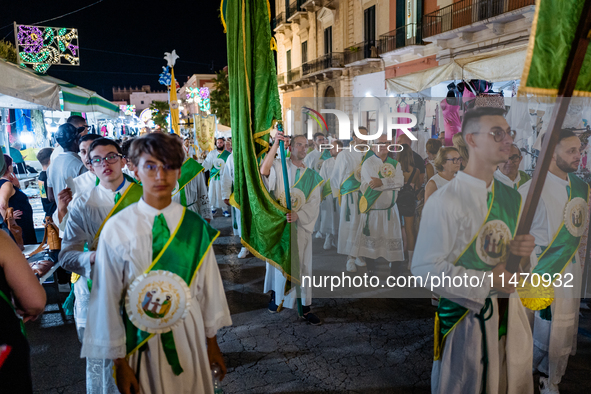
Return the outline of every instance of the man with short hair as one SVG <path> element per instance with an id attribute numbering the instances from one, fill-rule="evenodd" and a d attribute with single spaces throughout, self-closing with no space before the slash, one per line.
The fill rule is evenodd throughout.
<path id="1" fill-rule="evenodd" d="M 522 160 L 522 156 L 521 152 L 517 146 L 514 143 L 511 148 L 511 152 L 508 160 L 504 163 L 498 166 L 494 174 L 495 178 L 500 181 L 516 190 L 526 183 L 531 178 L 525 171 L 519 170 L 519 166 Z"/>
<path id="2" fill-rule="evenodd" d="M 78 129 L 81 137 L 87 134 L 89 130 L 89 127 L 87 123 L 86 119 L 81 116 L 77 115 L 72 115 L 67 119 L 66 123 L 71 124 Z M 57 141 L 59 145 L 55 148 L 52 154 L 51 158 L 51 162 L 54 162 L 57 156 L 64 152 L 64 150 L 59 141 Z"/>
<path id="3" fill-rule="evenodd" d="M 225 169 L 226 161 L 230 154 L 225 148 L 225 138 L 218 138 L 216 141 L 216 149 L 210 152 L 203 163 L 204 171 L 210 171 L 209 184 L 209 200 L 211 205 L 212 215 L 216 214 L 218 208 L 222 208 L 223 214 L 226 217 L 230 217 L 229 206 L 224 203 L 222 196 L 222 186 L 221 177 Z"/>
<path id="4" fill-rule="evenodd" d="M 50 158 L 54 148 L 43 148 L 37 153 L 36 157 L 42 166 L 42 170 L 39 175 L 38 182 L 42 204 L 45 212 L 45 217 L 49 216 L 51 217 L 55 211 L 57 207 L 55 201 L 51 202 L 47 197 L 47 169 L 50 164 Z"/>
<path id="5" fill-rule="evenodd" d="M 86 134 L 80 138 L 79 147 L 80 151 L 79 153 L 82 160 L 85 166 L 89 171 L 86 172 L 78 177 L 74 178 L 74 183 L 76 187 L 75 194 L 84 192 L 96 186 L 98 182 L 97 177 L 92 170 L 89 160 L 89 149 L 93 141 L 97 140 L 103 137 L 97 134 Z"/>
<path id="6" fill-rule="evenodd" d="M 142 184 L 142 198 L 107 221 L 103 229 L 96 254 L 89 310 L 81 356 L 89 358 L 108 358 L 114 361 L 117 387 L 121 393 L 164 394 L 189 393 L 213 393 L 211 368 L 215 363 L 222 370 L 222 379 L 227 370 L 216 337 L 218 329 L 232 324 L 221 278 L 212 245 L 219 233 L 197 214 L 172 201 L 172 192 L 180 177 L 184 154 L 181 142 L 165 133 L 151 133 L 134 140 L 129 155 L 135 166 L 136 177 Z M 149 322 L 152 328 L 146 327 L 142 322 Z"/>
<path id="7" fill-rule="evenodd" d="M 291 207 L 291 211 L 286 214 L 287 222 L 296 224 L 291 229 L 296 232 L 300 272 L 300 276 L 312 276 L 312 231 L 319 214 L 320 194 L 322 179 L 318 173 L 304 164 L 307 146 L 307 138 L 303 135 L 298 135 L 293 138 L 290 145 L 291 155 L 286 161 L 288 179 L 284 179 L 284 175 L 281 160 L 275 159 L 281 140 L 289 145 L 289 138 L 278 132 L 275 137 L 274 143 L 260 166 L 260 171 L 268 191 L 283 207 L 287 208 L 285 188 L 286 182 L 290 189 L 291 201 L 295 202 Z M 279 312 L 281 307 L 286 307 L 292 309 L 296 307 L 296 290 L 292 287 L 286 296 L 286 276 L 279 270 L 267 262 L 264 289 L 264 293 L 271 292 L 271 298 L 268 308 L 271 313 Z M 301 287 L 301 301 L 303 308 L 303 319 L 313 325 L 319 325 L 323 322 L 314 314 L 310 312 L 310 306 L 312 302 L 312 292 L 310 287 Z"/>
<path id="8" fill-rule="evenodd" d="M 333 196 L 330 180 L 335 165 L 336 159 L 343 147 L 343 143 L 339 140 L 332 140 L 332 148 L 329 150 L 331 157 L 323 161 L 321 165 L 320 174 L 324 181 L 321 196 L 322 201 L 320 205 L 320 225 L 319 232 L 326 235 L 325 241 L 323 248 L 326 250 L 337 246 L 339 221 L 340 210 L 338 206 L 338 198 Z"/>
<path id="9" fill-rule="evenodd" d="M 91 274 L 96 258 L 96 247 L 101 231 L 108 219 L 124 207 L 138 201 L 143 193 L 141 187 L 126 179 L 122 171 L 123 164 L 120 146 L 115 142 L 105 138 L 100 138 L 93 141 L 88 149 L 87 154 L 90 170 L 94 177 L 100 181 L 98 185 L 78 194 L 69 208 L 59 261 L 63 268 L 74 273 L 72 277 L 73 293 L 75 297 L 74 316 L 80 340 L 83 343 L 91 285 Z M 112 374 L 113 364 L 111 360 L 88 358 L 87 363 L 87 393 L 118 393 Z"/>
<path id="10" fill-rule="evenodd" d="M 63 149 L 63 152 L 54 159 L 51 160 L 51 164 L 48 169 L 48 188 L 47 193 L 50 201 L 57 201 L 57 197 L 60 192 L 68 187 L 67 180 L 72 180 L 83 173 L 88 172 L 79 155 L 79 142 L 81 130 L 68 122 L 59 126 L 58 130 L 55 134 L 55 138 Z"/>
<path id="11" fill-rule="evenodd" d="M 570 130 L 562 130 L 552 158 L 530 231 L 535 238 L 537 259 L 532 262 L 532 276 L 551 277 L 555 297 L 545 309 L 530 312 L 533 316 L 533 369 L 540 372 L 539 387 L 541 394 L 559 394 L 558 386 L 565 372 L 569 356 L 575 354 L 576 350 L 582 278 L 582 255 L 579 251 L 580 242 L 587 226 L 589 198 L 589 185 L 575 175 L 581 159 L 581 140 Z M 530 180 L 520 188 L 519 192 L 524 200 L 533 184 Z"/>
<path id="12" fill-rule="evenodd" d="M 521 196 L 513 189 L 494 179 L 494 169 L 509 158 L 514 134 L 504 117 L 504 110 L 482 107 L 466 112 L 463 119 L 462 134 L 468 148 L 470 157 L 467 168 L 429 198 L 424 208 L 411 268 L 413 275 L 422 276 L 425 288 L 438 285 L 433 278 L 451 277 L 449 281 L 443 280 L 434 290 L 441 296 L 435 318 L 434 361 L 431 379 L 431 393 L 533 393 L 532 371 L 531 367 L 533 346 L 531 332 L 525 309 L 513 286 L 506 280 L 513 275 L 504 268 L 509 252 L 522 257 L 531 257 L 535 244 L 531 234 L 514 236 L 521 212 Z M 498 292 L 513 293 L 507 301 L 507 310 L 501 314 L 497 297 Z M 486 278 L 475 285 L 468 279 L 457 287 L 456 277 L 469 278 Z"/>
<path id="13" fill-rule="evenodd" d="M 356 266 L 366 266 L 365 261 L 352 253 L 353 242 L 356 236 L 359 223 L 358 201 L 360 196 L 359 189 L 361 185 L 361 165 L 366 158 L 373 154 L 370 149 L 365 140 L 353 135 L 353 142 L 337 156 L 332 174 L 330 178 L 330 183 L 333 195 L 339 199 L 340 210 L 337 253 L 347 255 L 346 270 L 350 272 L 357 272 Z M 366 127 L 360 126 L 358 132 L 366 136 L 368 132 Z"/>

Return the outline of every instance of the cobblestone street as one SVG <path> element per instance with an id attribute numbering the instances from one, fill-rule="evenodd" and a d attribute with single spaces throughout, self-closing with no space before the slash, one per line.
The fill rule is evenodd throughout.
<path id="1" fill-rule="evenodd" d="M 316 327 L 299 320 L 295 311 L 285 309 L 277 314 L 270 314 L 267 309 L 268 295 L 262 293 L 265 265 L 261 260 L 253 258 L 238 260 L 236 256 L 240 248 L 239 239 L 230 235 L 230 219 L 217 216 L 213 223 L 222 233 L 214 245 L 234 325 L 218 331 L 218 342 L 225 357 L 228 373 L 223 382 L 224 393 L 312 393 L 316 392 L 353 393 L 429 393 L 432 360 L 434 308 L 428 299 L 316 299 L 312 310 L 324 320 L 324 325 Z M 36 394 L 85 393 L 85 361 L 79 358 L 80 348 L 72 318 L 64 323 L 58 313 L 46 313 L 37 321 L 27 325 L 31 349 L 33 380 Z M 581 317 L 577 355 L 570 358 L 568 370 L 561 386 L 561 393 L 587 393 L 591 383 L 591 310 L 586 309 Z M 57 310 L 55 294 L 50 293 L 47 311 Z M 314 240 L 314 248 L 322 248 L 322 240 Z"/>

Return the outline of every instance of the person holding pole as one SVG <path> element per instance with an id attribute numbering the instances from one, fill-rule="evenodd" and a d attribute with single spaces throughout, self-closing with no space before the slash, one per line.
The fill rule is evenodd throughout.
<path id="1" fill-rule="evenodd" d="M 286 161 L 287 182 L 291 196 L 291 212 L 286 214 L 288 223 L 293 223 L 292 231 L 297 231 L 297 246 L 300 270 L 299 276 L 312 276 L 312 235 L 315 223 L 319 215 L 319 207 L 321 199 L 321 187 L 323 180 L 317 172 L 305 166 L 304 161 L 306 156 L 307 140 L 304 135 L 297 135 L 291 142 L 291 156 Z M 266 186 L 271 194 L 282 206 L 287 207 L 285 187 L 285 178 L 281 160 L 274 160 L 282 140 L 289 143 L 289 138 L 278 132 L 273 145 L 269 151 L 260 167 L 260 171 Z M 299 297 L 294 287 L 286 294 L 286 278 L 280 270 L 267 263 L 264 287 L 264 293 L 271 291 L 271 299 L 269 303 L 269 311 L 273 313 L 280 311 L 281 307 L 294 308 Z M 311 287 L 301 287 L 301 298 L 303 318 L 312 325 L 319 325 L 323 322 L 314 314 L 309 311 L 312 300 Z"/>
<path id="2" fill-rule="evenodd" d="M 562 130 L 552 158 L 531 228 L 531 234 L 535 237 L 537 258 L 532 265 L 532 276 L 537 275 L 544 279 L 551 278 L 554 291 L 554 300 L 547 300 L 552 304 L 540 310 L 531 311 L 533 322 L 533 368 L 540 373 L 539 385 L 540 393 L 545 394 L 558 393 L 558 385 L 566 370 L 569 355 L 576 353 L 582 274 L 582 265 L 578 251 L 581 238 L 587 226 L 589 194 L 589 185 L 575 175 L 581 159 L 580 140 L 571 130 Z M 529 181 L 519 188 L 519 192 L 525 199 L 533 182 Z"/>
<path id="3" fill-rule="evenodd" d="M 521 211 L 521 195 L 516 191 L 493 178 L 496 167 L 508 160 L 514 135 L 507 122 L 501 109 L 482 107 L 465 113 L 462 125 L 462 134 L 468 148 L 470 157 L 467 167 L 439 191 L 431 196 L 425 205 L 411 268 L 413 275 L 421 276 L 425 286 L 441 295 L 435 319 L 434 360 L 431 379 L 432 393 L 533 393 L 531 362 L 533 346 L 531 332 L 525 309 L 515 291 L 514 285 L 507 283 L 510 275 L 504 266 L 509 253 L 519 256 L 531 257 L 535 245 L 533 236 L 529 234 L 514 237 Z M 506 313 L 499 314 L 499 293 L 510 294 Z M 457 287 L 457 281 L 435 281 L 444 275 L 452 278 L 465 277 L 471 280 Z M 485 278 L 481 281 L 472 281 L 476 278 Z"/>

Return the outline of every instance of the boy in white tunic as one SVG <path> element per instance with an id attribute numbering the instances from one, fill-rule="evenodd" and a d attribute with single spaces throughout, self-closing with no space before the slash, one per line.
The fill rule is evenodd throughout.
<path id="1" fill-rule="evenodd" d="M 339 228 L 338 235 L 339 233 L 337 253 L 347 255 L 346 269 L 350 272 L 356 272 L 356 265 L 362 266 L 366 265 L 363 259 L 358 259 L 351 251 L 354 239 L 356 237 L 359 220 L 358 206 L 359 192 L 359 188 L 361 185 L 361 165 L 364 159 L 368 154 L 369 150 L 369 146 L 364 144 L 365 141 L 354 135 L 352 143 L 340 153 L 336 159 L 334 168 L 330 179 L 330 183 L 333 195 L 338 198 L 340 206 Z M 367 129 L 364 127 L 359 127 L 359 132 L 367 136 Z"/>
<path id="2" fill-rule="evenodd" d="M 533 263 L 532 274 L 553 278 L 554 296 L 552 304 L 541 310 L 529 312 L 533 315 L 533 368 L 541 373 L 539 387 L 542 394 L 558 393 L 558 386 L 567 366 L 569 355 L 574 355 L 576 350 L 582 275 L 580 255 L 578 251 L 581 238 L 585 231 L 588 216 L 589 186 L 573 173 L 577 170 L 581 159 L 580 140 L 571 130 L 562 130 L 552 159 L 538 206 L 532 224 L 531 233 L 535 236 L 537 260 Z M 519 190 L 524 200 L 531 186 L 531 181 L 523 185 Z M 570 287 L 564 286 L 568 282 Z"/>
<path id="3" fill-rule="evenodd" d="M 336 245 L 338 238 L 339 217 L 340 211 L 338 207 L 338 199 L 332 195 L 332 189 L 330 185 L 330 180 L 335 164 L 336 159 L 344 144 L 339 140 L 333 140 L 332 147 L 329 152 L 331 157 L 323 161 L 320 171 L 320 175 L 324 181 L 321 197 L 322 201 L 320 205 L 320 232 L 327 235 L 325 241 L 323 248 L 327 250 Z"/>
<path id="4" fill-rule="evenodd" d="M 517 256 L 531 256 L 534 246 L 533 235 L 514 236 L 520 215 L 521 196 L 513 189 L 493 179 L 494 168 L 508 159 L 514 136 L 500 109 L 481 107 L 465 113 L 461 131 L 469 149 L 470 159 L 467 168 L 430 197 L 424 208 L 416 247 L 412 262 L 412 273 L 426 279 L 436 277 L 485 277 L 481 284 L 453 286 L 451 281 L 432 289 L 442 296 L 435 318 L 435 354 L 431 380 L 432 393 L 465 393 L 514 394 L 533 393 L 531 373 L 532 338 L 525 310 L 512 285 L 500 279 L 502 273 L 506 279 L 511 274 L 504 268 L 509 251 Z M 495 292 L 511 293 L 506 313 L 499 317 L 499 303 Z M 429 279 L 426 286 L 437 283 Z"/>
<path id="5" fill-rule="evenodd" d="M 404 176 L 400 163 L 388 156 L 387 141 L 387 135 L 381 135 L 379 139 L 372 144 L 372 154 L 367 157 L 361 168 L 361 183 L 360 190 L 362 194 L 359 200 L 359 222 L 351 253 L 356 256 L 374 259 L 383 258 L 390 262 L 404 260 L 404 253 L 401 228 L 396 200 L 397 191 L 404 185 Z"/>
<path id="6" fill-rule="evenodd" d="M 171 201 L 171 194 L 179 177 L 184 155 L 181 144 L 175 137 L 157 133 L 152 133 L 136 139 L 131 147 L 130 157 L 136 167 L 136 175 L 143 185 L 143 198 L 107 222 L 97 250 L 93 287 L 89 308 L 92 312 L 88 318 L 81 357 L 114 359 L 117 385 L 122 394 L 140 391 L 144 394 L 157 393 L 212 393 L 211 364 L 217 364 L 225 375 L 226 369 L 216 338 L 217 329 L 232 324 L 219 271 L 211 245 L 219 233 L 213 229 L 197 214 Z"/>
<path id="7" fill-rule="evenodd" d="M 284 179 L 282 165 L 280 159 L 274 159 L 281 141 L 289 142 L 289 138 L 278 132 L 275 137 L 275 141 L 264 160 L 260 168 L 261 174 L 268 190 L 282 205 L 286 208 L 285 181 L 287 181 L 290 188 L 292 207 L 291 212 L 286 214 L 288 223 L 295 223 L 291 230 L 297 232 L 297 243 L 300 271 L 300 276 L 312 276 L 312 231 L 319 214 L 320 192 L 323 180 L 315 171 L 305 166 L 303 162 L 306 156 L 307 140 L 303 135 L 295 136 L 291 142 L 291 157 L 286 160 L 288 180 Z M 296 292 L 293 288 L 285 295 L 286 278 L 280 270 L 268 263 L 267 264 L 264 288 L 265 293 L 271 291 L 271 299 L 269 303 L 269 311 L 273 313 L 278 312 L 281 306 L 293 309 L 296 304 Z M 301 300 L 303 308 L 303 318 L 313 325 L 319 325 L 323 323 L 317 316 L 309 312 L 312 301 L 311 287 L 301 287 Z"/>
<path id="8" fill-rule="evenodd" d="M 65 269 L 73 272 L 72 281 L 75 296 L 74 315 L 80 339 L 83 340 L 87 319 L 87 310 L 92 284 L 90 280 L 93 267 L 96 257 L 96 246 L 101 230 L 108 219 L 116 211 L 127 205 L 138 201 L 141 196 L 141 187 L 126 179 L 122 171 L 123 163 L 119 145 L 113 141 L 102 137 L 92 143 L 88 149 L 89 167 L 94 177 L 100 180 L 99 185 L 77 196 L 69 206 L 69 217 L 67 221 L 59 259 L 61 266 Z M 87 359 L 87 393 L 118 393 L 112 375 L 112 360 L 92 359 Z"/>
<path id="9" fill-rule="evenodd" d="M 223 214 L 226 217 L 230 217 L 229 206 L 224 203 L 222 196 L 222 186 L 221 177 L 225 169 L 226 161 L 230 154 L 225 148 L 225 142 L 224 138 L 218 138 L 216 141 L 216 149 L 210 152 L 209 153 L 203 163 L 204 171 L 210 171 L 209 184 L 209 198 L 213 216 L 217 212 L 217 208 L 222 208 Z"/>
<path id="10" fill-rule="evenodd" d="M 526 172 L 519 170 L 519 166 L 522 160 L 522 156 L 521 152 L 517 146 L 513 143 L 509 158 L 506 162 L 499 165 L 493 176 L 506 185 L 512 187 L 516 190 L 526 183 L 531 178 Z"/>
<path id="11" fill-rule="evenodd" d="M 319 173 L 323 162 L 331 157 L 330 151 L 326 145 L 328 141 L 326 139 L 323 133 L 318 132 L 313 135 L 313 143 L 314 147 L 313 150 L 308 153 L 304 161 L 306 167 L 310 168 Z M 321 238 L 325 234 L 320 231 L 321 219 L 321 214 L 314 226 L 315 238 Z M 322 203 L 320 209 L 322 212 Z"/>
<path id="12" fill-rule="evenodd" d="M 230 206 L 230 198 L 233 192 L 234 174 L 234 165 L 233 152 L 228 158 L 226 162 L 226 167 L 222 177 L 222 196 L 226 204 Z M 232 222 L 233 234 L 241 237 L 241 231 L 240 210 L 232 206 Z M 243 259 L 249 254 L 249 250 L 243 246 L 237 256 L 239 259 Z"/>

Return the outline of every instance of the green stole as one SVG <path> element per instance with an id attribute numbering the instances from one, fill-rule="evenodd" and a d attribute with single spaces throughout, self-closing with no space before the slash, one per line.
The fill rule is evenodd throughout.
<path id="1" fill-rule="evenodd" d="M 560 273 L 564 271 L 568 264 L 573 258 L 579 247 L 581 236 L 576 237 L 571 234 L 565 225 L 564 219 L 550 244 L 546 247 L 538 258 L 538 263 L 531 273 L 537 273 L 541 275 L 548 273 L 554 277 L 554 274 Z M 568 174 L 569 180 L 569 202 L 575 198 L 582 198 L 587 204 L 589 200 L 589 185 L 573 174 Z M 567 218 L 571 221 L 571 225 L 577 228 L 586 225 L 586 218 L 580 217 L 577 221 L 573 218 Z"/>
<path id="2" fill-rule="evenodd" d="M 210 171 L 210 179 L 219 180 L 220 178 L 220 169 L 215 168 L 213 165 Z M 218 154 L 217 158 L 221 158 L 225 163 L 226 161 L 230 154 L 231 153 L 226 150 L 225 149 L 222 153 Z"/>
<path id="3" fill-rule="evenodd" d="M 184 208 L 181 220 L 159 254 L 154 259 L 144 273 L 154 270 L 164 270 L 179 275 L 190 288 L 202 263 L 209 249 L 220 232 L 210 227 L 208 223 L 197 214 Z M 124 321 L 126 333 L 126 340 L 127 358 L 139 350 L 155 335 L 141 330 L 132 323 L 124 311 Z M 169 331 L 160 335 L 166 357 L 175 374 L 178 375 L 183 372 L 174 343 L 173 332 Z"/>
<path id="4" fill-rule="evenodd" d="M 330 184 L 330 179 L 329 179 L 324 182 L 322 192 L 321 199 L 323 200 L 329 195 L 333 192 L 332 191 Z"/>
<path id="5" fill-rule="evenodd" d="M 345 220 L 348 221 L 350 220 L 350 212 L 349 203 L 353 203 L 353 199 L 351 193 L 358 191 L 361 184 L 356 178 L 355 175 L 358 169 L 356 167 L 346 180 L 341 184 L 339 190 L 339 194 L 338 198 L 339 202 L 339 206 L 342 204 L 341 197 L 345 195 L 347 196 L 346 213 Z M 360 168 L 367 159 L 375 154 L 372 150 L 368 150 L 365 154 L 363 158 L 359 167 Z"/>
<path id="6" fill-rule="evenodd" d="M 520 180 L 517 184 L 514 185 L 515 190 L 516 190 L 531 179 L 531 177 L 525 172 L 521 170 L 519 170 Z"/>
<path id="7" fill-rule="evenodd" d="M 184 189 L 186 185 L 190 182 L 200 173 L 204 170 L 203 166 L 195 160 L 189 157 L 183 164 L 181 168 L 181 173 L 180 177 L 178 181 L 179 185 L 179 189 L 173 194 L 173 196 L 180 192 L 180 203 L 185 207 L 187 207 L 186 193 Z M 193 203 L 189 205 L 193 205 Z"/>
<path id="8" fill-rule="evenodd" d="M 298 180 L 297 179 L 291 189 L 298 189 L 303 192 L 306 200 L 307 201 L 311 194 L 323 181 L 322 177 L 315 171 L 309 168 L 306 168 L 303 173 Z"/>
<path id="9" fill-rule="evenodd" d="M 487 223 L 494 220 L 502 220 L 507 226 L 514 237 L 519 222 L 521 203 L 521 195 L 512 188 L 495 179 L 487 202 L 488 212 L 483 223 L 470 242 L 454 263 L 469 269 L 484 271 L 491 271 L 494 267 L 484 263 L 477 253 L 476 246 L 477 238 L 483 226 Z M 439 304 L 435 318 L 434 353 L 434 359 L 439 360 L 442 355 L 446 337 L 457 324 L 468 314 L 469 310 L 448 299 L 440 298 Z M 483 337 L 483 343 L 486 344 L 486 337 L 483 323 L 493 314 L 491 301 L 488 297 L 482 311 L 475 316 L 480 320 Z M 506 322 L 507 314 L 502 317 L 504 321 L 499 329 L 499 336 L 506 334 Z M 486 345 L 484 354 L 486 359 Z M 507 245 L 510 240 L 505 240 Z"/>

